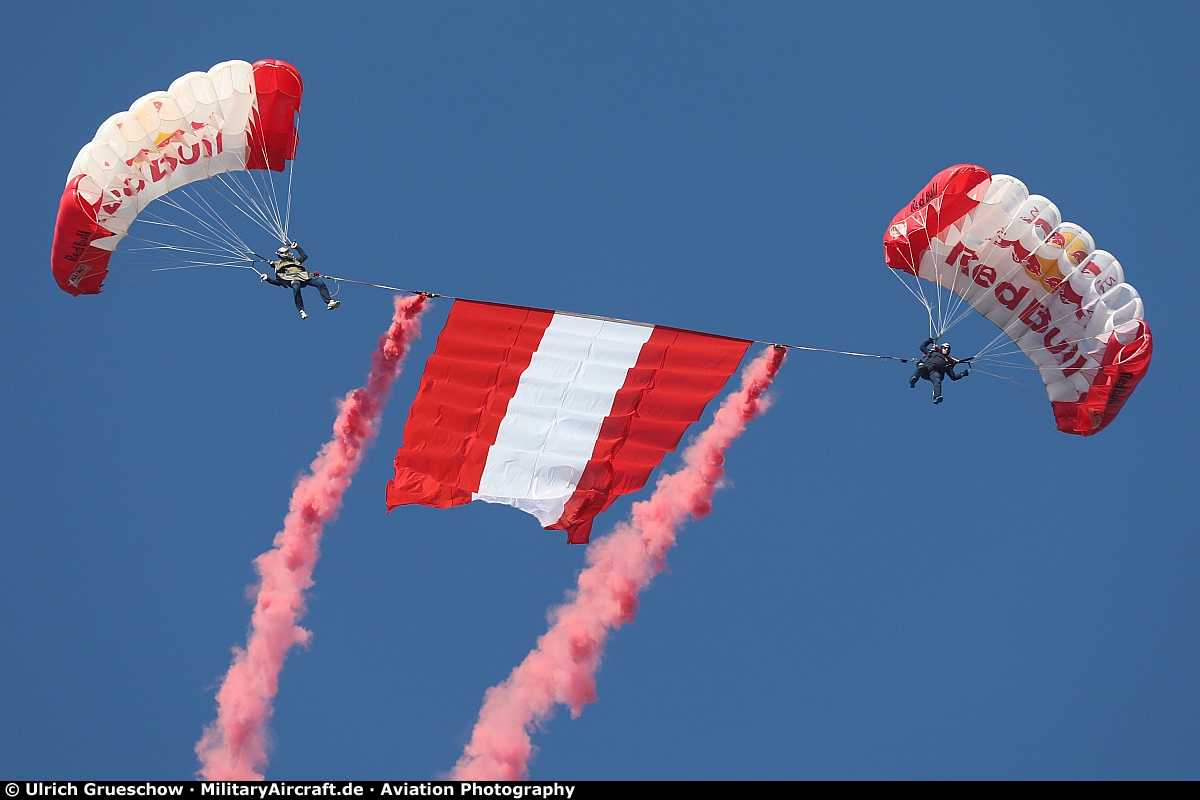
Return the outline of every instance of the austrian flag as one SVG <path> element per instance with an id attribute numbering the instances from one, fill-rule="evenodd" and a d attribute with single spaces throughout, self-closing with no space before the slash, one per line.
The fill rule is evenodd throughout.
<path id="1" fill-rule="evenodd" d="M 675 449 L 685 432 L 732 374 L 752 342 L 689 331 L 521 307 L 457 300 L 427 365 L 410 412 L 386 497 L 389 510 L 405 503 L 445 508 L 479 500 L 510 505 L 534 515 L 545 528 L 567 530 L 569 543 L 588 543 L 593 518 L 623 494 L 641 489 L 667 452 Z"/>

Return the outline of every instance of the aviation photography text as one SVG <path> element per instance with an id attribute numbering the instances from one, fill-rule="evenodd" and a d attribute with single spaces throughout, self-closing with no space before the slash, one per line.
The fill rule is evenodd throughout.
<path id="1" fill-rule="evenodd" d="M 6 798 L 37 797 L 240 797 L 257 798 L 280 797 L 403 797 L 530 798 L 560 798 L 575 800 L 578 789 L 588 783 L 473 781 L 356 781 L 344 782 L 290 781 L 240 782 L 232 781 L 93 781 L 25 781 L 5 783 Z M 586 791 L 578 794 L 586 797 Z"/>

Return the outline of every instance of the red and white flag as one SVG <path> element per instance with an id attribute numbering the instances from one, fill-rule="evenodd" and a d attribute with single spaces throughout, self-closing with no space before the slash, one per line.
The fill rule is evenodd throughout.
<path id="1" fill-rule="evenodd" d="M 545 528 L 567 530 L 569 543 L 588 543 L 593 518 L 623 494 L 641 489 L 667 452 L 675 449 L 687 427 L 696 420 L 735 370 L 751 342 L 696 332 L 521 307 L 457 300 L 428 362 L 409 416 L 386 495 L 388 509 L 411 503 L 444 508 L 478 500 L 511 505 L 534 515 Z"/>

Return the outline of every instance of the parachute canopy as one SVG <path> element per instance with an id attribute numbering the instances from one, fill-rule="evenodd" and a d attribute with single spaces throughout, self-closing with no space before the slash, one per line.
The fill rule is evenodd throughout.
<path id="1" fill-rule="evenodd" d="M 427 365 L 408 417 L 386 496 L 388 510 L 407 503 L 445 508 L 479 500 L 510 505 L 534 515 L 545 528 L 567 530 L 569 543 L 587 543 L 593 519 L 624 493 L 638 491 L 735 370 L 751 342 L 697 332 L 520 307 L 456 300 Z"/>
<path id="2" fill-rule="evenodd" d="M 1108 252 L 1096 249 L 1092 237 L 1080 226 L 1062 220 L 1059 209 L 1045 197 L 1030 194 L 1021 180 L 972 165 L 957 165 L 941 172 L 904 208 L 895 215 L 884 236 L 885 261 L 891 269 L 929 281 L 953 293 L 1001 329 L 1038 368 L 1060 431 L 1087 436 L 1104 429 L 1116 416 L 1149 367 L 1153 342 L 1140 295 L 1126 281 L 1121 264 Z M 938 335 L 948 326 L 934 325 Z"/>
<path id="3" fill-rule="evenodd" d="M 108 271 L 109 258 L 142 210 L 152 201 L 182 186 L 221 174 L 250 170 L 283 171 L 286 162 L 294 158 L 298 141 L 296 117 L 300 107 L 303 87 L 298 70 L 283 61 L 263 60 L 252 65 L 243 61 L 226 61 L 204 72 L 192 72 L 176 80 L 167 91 L 147 94 L 126 110 L 109 118 L 75 159 L 61 200 L 51 253 L 52 271 L 60 287 L 73 295 L 99 293 Z"/>

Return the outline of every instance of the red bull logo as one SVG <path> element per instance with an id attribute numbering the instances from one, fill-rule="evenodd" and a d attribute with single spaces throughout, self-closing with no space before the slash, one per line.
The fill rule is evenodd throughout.
<path id="1" fill-rule="evenodd" d="M 155 149 L 143 148 L 124 163 L 133 170 L 133 174 L 115 177 L 106 192 L 111 198 L 101 205 L 101 211 L 109 218 L 116 215 L 126 198 L 134 196 L 140 192 L 149 184 L 161 182 L 171 175 L 180 165 L 195 164 L 202 156 L 209 158 L 224 152 L 222 132 L 209 122 L 191 122 L 192 131 L 178 130 L 158 135 Z"/>
<path id="2" fill-rule="evenodd" d="M 991 290 L 1000 305 L 1012 311 L 1021 309 L 1017 318 L 1035 333 L 1044 334 L 1046 347 L 1063 366 L 1063 374 L 1067 377 L 1083 368 L 1087 362 L 1086 357 L 1080 354 L 1077 344 L 1063 341 L 1057 343 L 1052 340 L 1062 332 L 1057 327 L 1051 328 L 1055 315 L 1038 297 L 1029 297 L 1030 287 L 1016 285 L 1008 281 L 997 282 L 999 276 L 996 269 L 978 260 L 978 254 L 960 242 L 950 252 L 945 261 L 946 265 L 956 268 L 978 286 Z M 1053 289 L 1062 303 L 1078 306 L 1082 298 L 1070 288 L 1069 284 L 1057 278 L 1046 278 L 1047 282 L 1053 282 Z M 1019 243 L 1000 243 L 1020 247 Z M 1017 252 L 1012 257 L 1017 261 Z"/>
<path id="3" fill-rule="evenodd" d="M 68 261 L 78 261 L 83 255 L 91 241 L 92 231 L 84 229 L 75 230 L 75 237 L 70 245 L 71 251 L 62 257 Z"/>
<path id="4" fill-rule="evenodd" d="M 1118 380 L 1109 400 L 1109 405 L 1119 405 L 1123 404 L 1136 385 L 1135 374 L 1131 372 L 1120 371 Z"/>
<path id="5" fill-rule="evenodd" d="M 934 181 L 928 186 L 926 190 L 917 197 L 911 202 L 909 207 L 910 213 L 914 213 L 923 208 L 937 198 L 940 193 L 939 185 Z"/>
<path id="6" fill-rule="evenodd" d="M 1057 288 L 1057 295 L 1061 303 L 1068 305 L 1078 306 L 1082 304 L 1083 297 L 1074 290 L 1069 283 L 1064 281 L 1059 284 Z"/>

